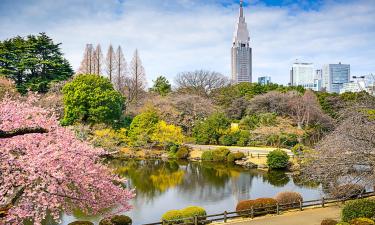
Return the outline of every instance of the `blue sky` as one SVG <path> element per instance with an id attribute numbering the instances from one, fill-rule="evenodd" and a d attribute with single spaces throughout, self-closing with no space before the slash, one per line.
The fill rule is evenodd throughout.
<path id="1" fill-rule="evenodd" d="M 179 72 L 200 69 L 214 70 L 230 76 L 230 50 L 234 28 L 237 18 L 239 1 L 229 0 L 69 0 L 0 0 L 0 40 L 19 35 L 35 34 L 44 31 L 58 42 L 62 42 L 62 50 L 74 69 L 78 69 L 86 43 L 100 44 L 105 52 L 110 43 L 116 46 L 121 44 L 128 62 L 130 62 L 134 49 L 139 49 L 149 83 L 159 75 L 165 75 L 172 81 Z M 273 81 L 286 84 L 289 78 L 289 70 L 294 60 L 312 62 L 318 70 L 323 64 L 343 62 L 351 64 L 352 75 L 362 75 L 375 72 L 375 0 L 262 0 L 245 1 L 245 14 L 250 32 L 253 55 L 253 72 L 254 80 L 261 75 L 270 75 Z"/>

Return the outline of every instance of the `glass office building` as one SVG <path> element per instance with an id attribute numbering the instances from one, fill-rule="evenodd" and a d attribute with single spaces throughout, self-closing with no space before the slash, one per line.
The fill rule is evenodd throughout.
<path id="1" fill-rule="evenodd" d="M 326 90 L 327 92 L 332 93 L 340 93 L 340 89 L 342 89 L 344 84 L 345 83 L 349 83 L 350 81 L 350 65 L 348 64 L 344 64 L 338 63 L 340 64 L 328 64 L 323 66 L 322 73 L 322 88 Z"/>
<path id="2" fill-rule="evenodd" d="M 271 77 L 269 76 L 260 76 L 262 77 L 258 77 L 258 83 L 262 85 L 270 84 L 271 82 Z"/>

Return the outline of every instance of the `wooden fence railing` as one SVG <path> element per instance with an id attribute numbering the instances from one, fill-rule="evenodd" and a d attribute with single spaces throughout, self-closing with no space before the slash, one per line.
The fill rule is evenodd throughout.
<path id="1" fill-rule="evenodd" d="M 255 218 L 255 216 L 268 214 L 271 213 L 280 214 L 280 212 L 295 209 L 303 210 L 303 208 L 314 206 L 318 206 L 325 207 L 326 204 L 341 202 L 344 202 L 348 200 L 362 198 L 366 198 L 371 196 L 375 196 L 375 192 L 365 192 L 356 197 L 350 198 L 324 198 L 314 200 L 304 201 L 300 201 L 299 203 L 291 204 L 278 204 L 275 206 L 259 208 L 252 208 L 248 210 L 238 211 L 225 211 L 222 213 L 203 216 L 198 216 L 176 220 L 166 220 L 158 222 L 145 224 L 143 225 L 169 225 L 173 224 L 186 225 L 196 225 L 209 223 L 213 222 L 218 221 L 226 223 L 230 219 L 241 217 Z"/>

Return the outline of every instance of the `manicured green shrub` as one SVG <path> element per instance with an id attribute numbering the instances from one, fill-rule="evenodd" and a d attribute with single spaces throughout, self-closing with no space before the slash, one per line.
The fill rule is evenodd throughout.
<path id="1" fill-rule="evenodd" d="M 267 165 L 268 165 L 270 169 L 282 169 L 288 167 L 289 157 L 285 151 L 278 149 L 275 150 L 271 151 L 267 156 Z"/>
<path id="2" fill-rule="evenodd" d="M 175 154 L 175 158 L 180 159 L 186 159 L 189 155 L 189 148 L 186 146 L 183 146 L 179 147 L 179 148 Z"/>
<path id="3" fill-rule="evenodd" d="M 204 151 L 201 156 L 201 159 L 204 161 L 213 161 L 213 152 L 210 150 L 206 151 Z"/>
<path id="4" fill-rule="evenodd" d="M 361 185 L 357 184 L 344 184 L 346 185 L 342 185 L 335 188 L 331 191 L 331 195 L 336 198 L 349 198 L 356 197 L 362 193 L 366 192 L 365 191 L 365 187 Z"/>
<path id="5" fill-rule="evenodd" d="M 164 220 L 168 221 L 172 220 L 176 223 L 182 222 L 182 212 L 179 210 L 171 210 L 167 211 L 167 212 L 163 214 L 161 219 Z"/>
<path id="6" fill-rule="evenodd" d="M 301 203 L 303 200 L 303 198 L 300 193 L 294 192 L 280 192 L 274 197 L 277 202 L 281 205 L 290 206 L 298 206 L 300 201 Z"/>
<path id="7" fill-rule="evenodd" d="M 335 225 L 351 225 L 349 223 L 345 222 L 340 222 Z"/>
<path id="8" fill-rule="evenodd" d="M 93 225 L 95 224 L 89 221 L 75 221 L 68 224 L 69 225 Z"/>
<path id="9" fill-rule="evenodd" d="M 223 147 L 213 150 L 213 161 L 225 161 L 227 156 L 230 152 L 229 149 L 225 148 L 226 147 Z"/>
<path id="10" fill-rule="evenodd" d="M 190 206 L 185 208 L 181 210 L 180 209 L 183 218 L 190 218 L 196 216 L 206 216 L 207 214 L 205 209 L 201 207 L 195 206 Z"/>
<path id="11" fill-rule="evenodd" d="M 113 225 L 131 225 L 132 223 L 132 219 L 130 217 L 123 215 L 116 215 L 112 217 L 110 221 L 111 221 Z"/>
<path id="12" fill-rule="evenodd" d="M 350 201 L 346 203 L 342 210 L 342 219 L 344 222 L 348 222 L 356 218 L 362 217 L 369 218 L 373 218 L 375 215 L 375 200 L 371 199 L 360 199 L 356 200 Z"/>
<path id="13" fill-rule="evenodd" d="M 354 219 L 350 221 L 350 225 L 375 225 L 375 222 L 372 220 L 368 218 L 358 218 Z"/>
<path id="14" fill-rule="evenodd" d="M 245 157 L 245 154 L 242 152 L 237 152 L 235 153 L 229 153 L 227 156 L 227 161 L 229 162 L 233 162 L 237 160 L 239 160 Z"/>
<path id="15" fill-rule="evenodd" d="M 250 210 L 252 207 L 254 210 L 254 211 L 257 215 L 266 214 L 268 213 L 261 213 L 266 210 L 269 211 L 276 210 L 277 202 L 275 199 L 271 198 L 259 198 L 254 200 L 249 200 L 241 201 L 237 204 L 236 209 L 236 211 Z M 239 212 L 238 214 L 243 216 L 247 216 L 250 215 L 250 212 L 248 211 L 244 212 Z"/>
<path id="16" fill-rule="evenodd" d="M 321 225 L 336 225 L 338 222 L 336 220 L 330 219 L 324 219 L 323 221 L 322 219 Z"/>
<path id="17" fill-rule="evenodd" d="M 214 161 L 218 162 L 222 161 L 226 161 L 227 157 L 227 155 L 231 152 L 226 148 L 222 147 L 214 150 L 204 151 L 202 154 L 201 159 L 204 161 Z"/>
<path id="18" fill-rule="evenodd" d="M 162 219 L 163 220 L 167 221 L 167 224 L 173 224 L 180 223 L 184 221 L 185 218 L 186 222 L 191 222 L 191 218 L 195 216 L 206 216 L 207 214 L 205 209 L 201 207 L 195 206 L 190 206 L 180 210 L 170 210 L 163 214 Z M 168 222 L 171 220 L 173 220 L 172 222 Z M 205 218 L 200 218 L 203 219 Z"/>

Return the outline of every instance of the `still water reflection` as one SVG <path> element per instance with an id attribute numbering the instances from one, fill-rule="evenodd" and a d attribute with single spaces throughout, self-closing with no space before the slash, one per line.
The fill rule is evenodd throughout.
<path id="1" fill-rule="evenodd" d="M 132 200 L 133 210 L 127 213 L 133 220 L 134 225 L 159 221 L 162 214 L 167 210 L 183 208 L 190 205 L 195 205 L 204 207 L 209 214 L 222 212 L 225 210 L 234 210 L 236 204 L 239 200 L 263 197 L 272 197 L 280 191 L 293 191 L 300 192 L 306 200 L 319 198 L 322 195 L 319 186 L 307 183 L 302 183 L 295 178 L 281 171 L 275 171 L 269 172 L 257 170 L 250 170 L 240 167 L 226 164 L 179 161 L 145 160 L 113 160 L 110 164 L 120 176 L 128 177 L 130 188 L 136 188 L 136 198 Z M 77 215 L 70 216 L 64 215 L 62 224 L 65 225 L 81 217 Z M 83 218 L 88 219 L 97 224 L 100 219 L 99 215 L 98 217 Z"/>

